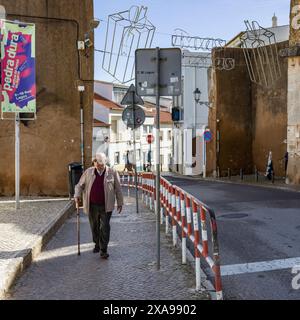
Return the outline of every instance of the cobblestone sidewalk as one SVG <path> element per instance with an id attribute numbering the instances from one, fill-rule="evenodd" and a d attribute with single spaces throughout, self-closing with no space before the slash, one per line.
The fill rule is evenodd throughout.
<path id="1" fill-rule="evenodd" d="M 4 198 L 0 198 L 0 300 L 14 281 L 16 277 L 20 275 L 22 271 L 41 250 L 43 246 L 51 236 L 64 221 L 67 216 L 68 211 L 72 206 L 69 201 L 63 200 L 55 201 L 51 200 L 22 202 L 20 210 L 16 211 L 14 203 L 8 202 Z"/>
<path id="2" fill-rule="evenodd" d="M 162 231 L 161 240 L 161 270 L 157 272 L 156 263 L 156 227 L 154 214 L 141 205 L 141 213 L 135 214 L 134 198 L 125 197 L 126 204 L 121 215 L 114 213 L 111 222 L 111 239 L 109 247 L 109 260 L 101 260 L 98 254 L 92 254 L 93 245 L 87 217 L 81 214 L 81 256 L 77 256 L 76 218 L 75 214 L 68 220 L 51 241 L 11 291 L 7 299 L 56 300 L 120 300 L 193 300 L 210 299 L 208 292 L 195 292 L 195 277 L 192 265 L 181 265 L 180 250 L 172 248 L 172 242 Z"/>

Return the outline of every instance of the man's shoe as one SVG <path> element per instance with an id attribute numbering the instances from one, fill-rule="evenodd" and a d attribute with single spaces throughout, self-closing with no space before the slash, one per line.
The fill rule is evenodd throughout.
<path id="1" fill-rule="evenodd" d="M 100 252 L 100 248 L 97 246 L 95 246 L 94 250 L 93 248 L 93 253 L 99 253 Z"/>
<path id="2" fill-rule="evenodd" d="M 101 251 L 100 256 L 102 259 L 107 259 L 109 256 L 110 255 L 106 252 Z"/>

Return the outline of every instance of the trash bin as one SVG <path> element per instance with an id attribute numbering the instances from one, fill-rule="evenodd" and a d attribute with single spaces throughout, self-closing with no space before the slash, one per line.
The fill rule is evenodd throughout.
<path id="1" fill-rule="evenodd" d="M 74 197 L 75 189 L 76 183 L 77 185 L 79 181 L 83 172 L 83 169 L 81 163 L 72 163 L 68 165 L 69 173 L 69 195 L 70 199 Z"/>

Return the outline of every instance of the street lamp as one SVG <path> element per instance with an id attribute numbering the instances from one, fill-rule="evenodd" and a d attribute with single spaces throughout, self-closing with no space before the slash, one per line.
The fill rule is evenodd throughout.
<path id="1" fill-rule="evenodd" d="M 201 94 L 202 94 L 200 90 L 198 89 L 200 88 L 195 88 L 197 89 L 193 92 L 195 101 L 197 102 L 195 103 L 199 103 L 200 102 Z"/>
<path id="2" fill-rule="evenodd" d="M 208 108 L 210 108 L 210 104 L 209 102 L 201 101 L 201 92 L 197 87 L 196 89 L 193 93 L 194 95 L 194 99 L 196 103 L 197 106 L 197 104 L 201 105 L 205 105 Z M 203 140 L 202 144 L 203 148 L 203 178 L 206 178 L 206 146 L 205 133 L 204 135 L 205 130 L 204 129 L 203 136 Z M 196 125 L 197 121 L 196 112 L 196 106 L 195 109 L 195 138 L 196 136 Z"/>
<path id="3" fill-rule="evenodd" d="M 200 88 L 195 88 L 197 89 L 193 92 L 194 96 L 194 99 L 196 103 L 197 104 L 204 105 L 209 108 L 210 108 L 210 103 L 208 102 L 200 101 L 202 92 L 198 89 Z"/>

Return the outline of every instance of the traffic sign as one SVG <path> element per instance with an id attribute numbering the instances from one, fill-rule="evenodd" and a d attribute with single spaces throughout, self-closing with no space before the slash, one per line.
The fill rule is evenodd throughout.
<path id="1" fill-rule="evenodd" d="M 136 129 L 143 125 L 145 121 L 146 116 L 144 110 L 140 107 L 136 105 L 132 106 L 134 107 L 129 107 L 125 108 L 122 114 L 122 119 L 126 126 L 132 129 Z"/>
<path id="2" fill-rule="evenodd" d="M 212 135 L 211 131 L 208 130 L 204 132 L 204 139 L 206 142 L 210 142 L 212 139 Z"/>
<path id="3" fill-rule="evenodd" d="M 154 136 L 152 134 L 148 134 L 147 136 L 147 140 L 148 144 L 152 144 L 154 141 Z"/>
<path id="4" fill-rule="evenodd" d="M 121 105 L 144 105 L 144 102 L 142 98 L 136 94 L 136 90 L 134 85 L 132 84 L 129 88 L 126 94 L 122 100 L 121 103 Z"/>
<path id="5" fill-rule="evenodd" d="M 165 49 L 159 49 L 159 57 L 160 55 L 159 64 L 159 96 L 178 96 L 182 94 L 182 54 L 180 48 L 167 48 Z M 137 49 L 135 54 L 136 64 L 136 86 L 137 94 L 141 96 L 156 96 L 157 78 L 157 49 Z"/>

